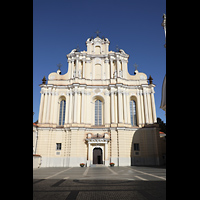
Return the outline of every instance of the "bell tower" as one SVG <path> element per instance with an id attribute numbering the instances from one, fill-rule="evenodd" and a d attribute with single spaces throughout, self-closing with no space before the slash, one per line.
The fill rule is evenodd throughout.
<path id="1" fill-rule="evenodd" d="M 108 54 L 109 50 L 109 47 L 110 41 L 106 38 L 101 39 L 98 35 L 96 38 L 94 38 L 92 37 L 87 39 L 86 43 L 87 49 L 87 53 L 90 54 L 96 54 L 94 55 L 103 54 Z"/>

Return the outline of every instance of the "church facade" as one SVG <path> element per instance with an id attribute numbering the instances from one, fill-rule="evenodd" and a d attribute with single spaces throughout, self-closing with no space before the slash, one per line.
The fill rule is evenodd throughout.
<path id="1" fill-rule="evenodd" d="M 41 86 L 41 94 L 38 123 L 37 126 L 37 148 L 36 153 L 42 156 L 42 160 L 41 167 L 71 167 L 80 166 L 80 163 L 85 163 L 87 167 L 95 164 L 99 164 L 109 166 L 109 162 L 114 162 L 116 166 L 145 165 L 158 165 L 162 164 L 162 153 L 160 141 L 159 130 L 157 123 L 154 95 L 154 86 L 151 76 L 148 80 L 145 73 L 140 72 L 136 69 L 134 75 L 130 75 L 128 71 L 128 60 L 129 56 L 124 50 L 120 49 L 115 52 L 109 50 L 110 41 L 106 38 L 100 38 L 97 34 L 97 38 L 88 38 L 86 42 L 87 51 L 79 51 L 75 48 L 67 55 L 68 61 L 68 73 L 61 75 L 60 69 L 56 72 L 50 73 L 48 77 L 47 84 L 44 78 Z"/>

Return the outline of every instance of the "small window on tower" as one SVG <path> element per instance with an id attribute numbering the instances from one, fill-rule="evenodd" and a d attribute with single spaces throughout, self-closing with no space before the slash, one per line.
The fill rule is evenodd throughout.
<path id="1" fill-rule="evenodd" d="M 56 143 L 56 150 L 61 150 L 61 143 Z"/>

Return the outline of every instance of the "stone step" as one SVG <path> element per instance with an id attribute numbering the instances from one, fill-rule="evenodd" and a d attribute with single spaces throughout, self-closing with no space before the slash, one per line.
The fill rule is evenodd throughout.
<path id="1" fill-rule="evenodd" d="M 93 164 L 89 167 L 107 167 L 103 164 Z"/>

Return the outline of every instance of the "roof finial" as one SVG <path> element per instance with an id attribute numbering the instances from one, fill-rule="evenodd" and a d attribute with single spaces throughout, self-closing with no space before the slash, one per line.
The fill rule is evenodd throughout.
<path id="1" fill-rule="evenodd" d="M 60 70 L 60 69 L 62 65 L 60 62 L 59 64 L 57 64 L 58 69 Z"/>
<path id="2" fill-rule="evenodd" d="M 99 37 L 99 33 L 101 33 L 98 29 L 95 33 L 97 34 L 97 37 Z"/>
<path id="3" fill-rule="evenodd" d="M 153 84 L 153 80 L 152 82 L 153 79 L 150 74 L 148 81 L 149 79 L 149 84 Z"/>
<path id="4" fill-rule="evenodd" d="M 62 65 L 60 62 L 58 65 L 57 63 L 58 71 L 57 69 L 57 74 L 61 75 L 59 74 L 61 74 L 61 70 L 60 69 Z"/>
<path id="5" fill-rule="evenodd" d="M 45 75 L 42 80 L 42 84 L 46 84 L 46 80 Z"/>
<path id="6" fill-rule="evenodd" d="M 135 68 L 134 74 L 138 73 L 137 67 L 138 69 L 138 64 L 134 63 L 136 64 L 133 65 Z"/>

